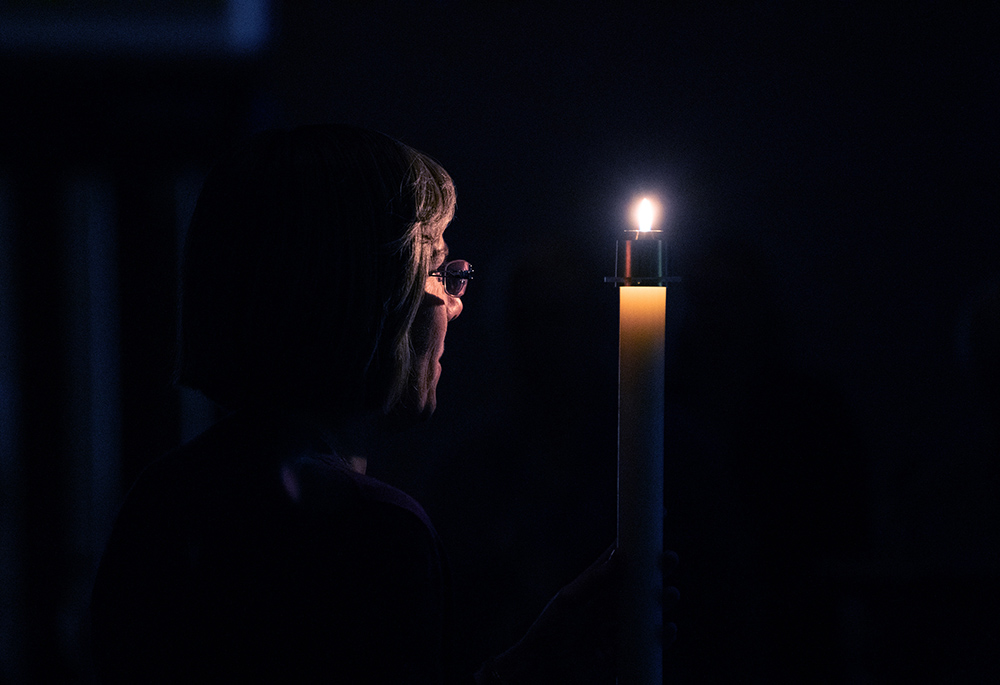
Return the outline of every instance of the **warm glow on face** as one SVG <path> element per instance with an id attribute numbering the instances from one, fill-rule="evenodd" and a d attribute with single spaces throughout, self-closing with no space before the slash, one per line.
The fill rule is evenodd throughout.
<path id="1" fill-rule="evenodd" d="M 655 218 L 656 210 L 652 202 L 647 198 L 643 198 L 639 205 L 636 213 L 638 225 L 641 232 L 648 232 L 652 230 L 652 226 Z"/>

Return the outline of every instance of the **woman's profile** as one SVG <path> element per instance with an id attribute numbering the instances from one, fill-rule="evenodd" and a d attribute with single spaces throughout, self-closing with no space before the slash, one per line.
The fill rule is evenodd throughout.
<path id="1" fill-rule="evenodd" d="M 474 674 L 453 673 L 451 584 L 445 550 L 423 509 L 406 494 L 365 474 L 367 450 L 380 432 L 433 413 L 447 328 L 462 311 L 462 296 L 474 272 L 468 262 L 451 258 L 443 236 L 455 209 L 455 190 L 450 176 L 434 160 L 383 134 L 346 126 L 319 125 L 262 133 L 215 168 L 207 178 L 187 235 L 183 261 L 179 381 L 219 403 L 228 413 L 218 424 L 148 467 L 128 494 L 102 560 L 92 601 L 95 662 L 104 682 L 331 682 L 360 683 L 528 682 L 547 679 L 564 623 L 578 621 L 578 606 L 592 613 L 615 565 L 602 558 L 553 603 L 522 642 Z"/>

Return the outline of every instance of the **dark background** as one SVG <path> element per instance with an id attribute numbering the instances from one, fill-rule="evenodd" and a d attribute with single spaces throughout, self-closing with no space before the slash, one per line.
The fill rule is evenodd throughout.
<path id="1" fill-rule="evenodd" d="M 456 179 L 460 202 L 448 243 L 478 269 L 461 317 L 451 325 L 436 418 L 370 461 L 370 472 L 413 493 L 427 508 L 452 556 L 462 627 L 461 648 L 470 666 L 515 641 L 552 594 L 601 553 L 615 535 L 617 297 L 601 280 L 614 270 L 614 247 L 634 196 L 650 192 L 664 202 L 671 271 L 685 279 L 668 294 L 667 543 L 680 554 L 679 638 L 665 659 L 671 682 L 982 682 L 997 669 L 998 482 L 997 455 L 998 193 L 996 10 L 957 3 L 828 3 L 822 10 L 772 2 L 724 8 L 705 3 L 369 2 L 92 2 L 21 2 L 0 8 L 0 682 L 90 682 L 85 615 L 89 586 L 105 537 L 124 491 L 144 465 L 213 419 L 213 409 L 197 396 L 173 388 L 177 248 L 202 176 L 220 154 L 255 129 L 336 120 L 380 129 L 438 158 Z"/>

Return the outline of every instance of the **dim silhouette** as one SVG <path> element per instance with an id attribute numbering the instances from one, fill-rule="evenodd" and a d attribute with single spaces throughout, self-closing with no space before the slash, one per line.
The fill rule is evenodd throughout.
<path id="1" fill-rule="evenodd" d="M 433 414 L 446 333 L 463 309 L 462 295 L 475 273 L 468 262 L 450 258 L 443 234 L 454 213 L 455 191 L 449 175 L 431 158 L 379 133 L 346 126 L 311 126 L 261 134 L 211 171 L 198 200 L 184 250 L 179 382 L 204 393 L 228 412 L 218 424 L 148 467 L 127 495 L 102 560 L 92 598 L 95 663 L 104 682 L 214 682 L 477 683 L 600 682 L 614 677 L 608 647 L 600 641 L 613 611 L 614 581 L 620 562 L 610 550 L 557 595 L 520 642 L 473 673 L 456 673 L 451 573 L 441 541 L 422 507 L 405 493 L 366 474 L 367 457 L 379 440 Z"/>

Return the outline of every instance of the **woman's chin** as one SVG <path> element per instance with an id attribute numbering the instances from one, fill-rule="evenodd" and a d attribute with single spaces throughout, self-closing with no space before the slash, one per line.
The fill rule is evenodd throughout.
<path id="1" fill-rule="evenodd" d="M 430 419 L 436 408 L 436 391 L 432 388 L 423 392 L 414 391 L 394 408 L 386 418 L 388 426 L 392 432 L 403 430 Z"/>

